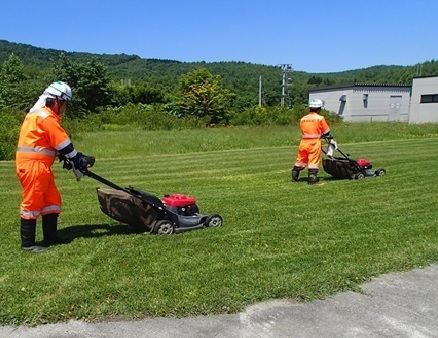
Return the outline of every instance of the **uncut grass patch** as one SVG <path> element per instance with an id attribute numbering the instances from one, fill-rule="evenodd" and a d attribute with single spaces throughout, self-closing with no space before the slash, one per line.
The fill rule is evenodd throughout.
<path id="1" fill-rule="evenodd" d="M 435 212 L 437 183 L 432 178 L 437 175 L 435 160 L 429 155 L 438 152 L 437 137 L 417 137 L 407 140 L 394 140 L 341 144 L 351 155 L 368 157 L 374 165 L 387 169 L 387 176 L 359 180 L 333 180 L 321 170 L 323 185 L 310 187 L 304 182 L 290 183 L 290 170 L 297 148 L 284 145 L 173 154 L 153 154 L 142 156 L 105 157 L 96 161 L 95 172 L 122 186 L 132 185 L 160 196 L 166 193 L 180 192 L 196 197 L 202 213 L 220 213 L 224 218 L 224 226 L 169 236 L 130 233 L 126 226 L 110 219 L 99 210 L 95 188 L 103 185 L 88 178 L 76 183 L 72 174 L 55 165 L 55 171 L 64 202 L 60 223 L 61 234 L 73 237 L 69 244 L 52 247 L 50 251 L 38 255 L 19 250 L 18 206 L 20 201 L 20 187 L 15 175 L 13 162 L 0 162 L 0 173 L 3 178 L 0 194 L 0 210 L 2 218 L 0 281 L 0 324 L 35 324 L 76 319 L 94 320 L 105 318 L 140 318 L 162 316 L 180 317 L 235 312 L 254 302 L 276 298 L 287 298 L 306 301 L 325 298 L 342 290 L 360 290 L 360 284 L 379 274 L 427 265 L 438 260 L 438 230 Z"/>
<path id="2" fill-rule="evenodd" d="M 221 128 L 190 129 L 169 131 L 140 131 L 136 130 L 119 132 L 102 131 L 87 133 L 83 133 L 73 140 L 75 145 L 85 153 L 101 158 L 140 157 L 155 155 L 170 154 L 168 155 L 237 149 L 244 149 L 298 146 L 301 136 L 297 125 L 289 126 L 258 126 L 252 127 L 244 126 Z M 411 125 L 404 123 L 354 123 L 350 124 L 343 123 L 331 126 L 332 132 L 340 146 L 350 143 L 356 143 L 436 137 L 438 136 L 438 124 Z M 291 156 L 296 157 L 295 148 L 291 152 Z"/>

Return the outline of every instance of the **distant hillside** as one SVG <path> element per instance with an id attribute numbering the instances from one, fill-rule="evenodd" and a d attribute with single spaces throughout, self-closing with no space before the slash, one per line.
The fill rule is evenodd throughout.
<path id="1" fill-rule="evenodd" d="M 23 62 L 28 65 L 43 67 L 49 67 L 53 61 L 58 59 L 62 52 L 63 53 L 73 60 L 80 62 L 86 61 L 92 57 L 96 57 L 101 62 L 109 66 L 113 66 L 124 63 L 129 62 L 133 60 L 140 59 L 140 57 L 135 55 L 118 54 L 118 55 L 95 54 L 78 52 L 68 52 L 60 50 L 39 48 L 26 44 L 8 42 L 4 40 L 0 40 L 0 63 L 7 59 L 11 53 L 13 53 L 22 59 Z"/>
<path id="2" fill-rule="evenodd" d="M 220 75 L 224 85 L 242 97 L 249 96 L 256 97 L 259 90 L 259 78 L 262 78 L 264 98 L 271 104 L 278 101 L 281 92 L 282 80 L 282 71 L 277 67 L 241 62 L 215 62 L 211 63 L 199 62 L 190 63 L 173 60 L 143 59 L 136 55 L 116 54 L 95 54 L 83 52 L 68 52 L 60 50 L 39 48 L 30 45 L 0 40 L 0 63 L 4 62 L 12 52 L 19 57 L 27 67 L 43 71 L 59 58 L 62 53 L 74 62 L 85 62 L 93 58 L 106 65 L 111 79 L 115 81 L 128 80 L 133 84 L 140 84 L 156 87 L 162 90 L 170 91 L 177 86 L 180 75 L 197 68 L 204 67 L 214 74 Z M 379 84 L 410 84 L 413 76 L 420 75 L 438 75 L 438 62 L 432 60 L 419 65 L 406 66 L 380 65 L 367 68 L 331 73 L 310 73 L 298 71 L 293 71 L 288 74 L 291 80 L 287 88 L 290 95 L 301 101 L 307 97 L 307 93 L 310 88 L 350 84 L 357 82 Z"/>

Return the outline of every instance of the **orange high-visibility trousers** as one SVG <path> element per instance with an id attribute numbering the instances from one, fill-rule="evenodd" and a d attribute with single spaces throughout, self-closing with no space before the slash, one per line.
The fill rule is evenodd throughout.
<path id="1" fill-rule="evenodd" d="M 17 174 L 20 182 L 23 188 L 22 201 L 20 208 L 21 210 L 21 217 L 24 219 L 36 219 L 41 215 L 53 213 L 59 214 L 61 211 L 62 198 L 55 183 L 55 177 L 49 166 L 43 162 L 29 160 L 31 161 L 23 161 L 17 165 Z"/>
<path id="2" fill-rule="evenodd" d="M 305 168 L 307 165 L 309 169 L 314 169 L 318 170 L 321 159 L 322 152 L 321 147 L 321 139 L 302 139 L 299 146 L 297 158 L 294 166 L 301 168 Z"/>

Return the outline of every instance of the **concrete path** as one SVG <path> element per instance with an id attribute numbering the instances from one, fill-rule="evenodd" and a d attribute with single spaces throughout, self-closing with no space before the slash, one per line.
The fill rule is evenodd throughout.
<path id="1" fill-rule="evenodd" d="M 168 318 L 148 319 L 139 321 L 121 322 L 88 323 L 79 321 L 65 323 L 44 325 L 32 328 L 20 327 L 0 327 L 0 337 L 33 338 L 113 338 L 143 337 L 207 338 L 260 338 L 303 337 L 350 337 L 413 337 L 417 338 L 438 337 L 438 265 L 403 273 L 390 274 L 379 277 L 362 286 L 363 293 L 347 292 L 339 294 L 327 300 L 308 303 L 296 303 L 282 300 L 262 303 L 247 308 L 244 312 L 232 315 L 223 315 L 177 319 Z"/>

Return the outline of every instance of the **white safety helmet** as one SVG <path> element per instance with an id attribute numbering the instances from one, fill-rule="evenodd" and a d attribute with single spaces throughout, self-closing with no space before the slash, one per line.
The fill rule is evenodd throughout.
<path id="1" fill-rule="evenodd" d="M 309 108 L 313 108 L 315 109 L 322 108 L 324 106 L 324 102 L 322 100 L 318 99 L 311 99 L 309 102 Z"/>
<path id="2" fill-rule="evenodd" d="M 64 100 L 71 101 L 72 97 L 72 91 L 70 87 L 64 82 L 60 81 L 54 81 L 50 86 L 46 88 L 45 93 L 46 94 L 51 95 L 49 96 L 57 97 Z"/>

